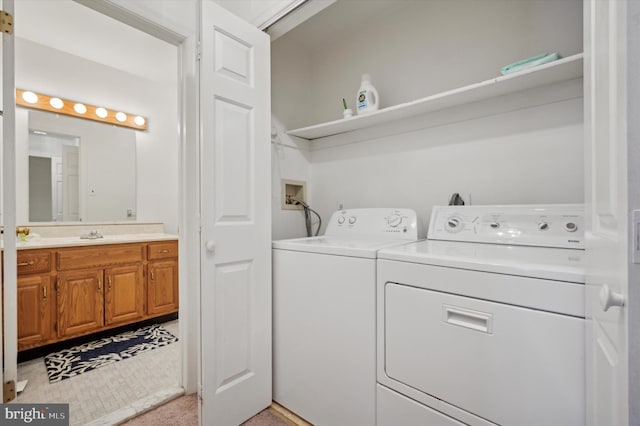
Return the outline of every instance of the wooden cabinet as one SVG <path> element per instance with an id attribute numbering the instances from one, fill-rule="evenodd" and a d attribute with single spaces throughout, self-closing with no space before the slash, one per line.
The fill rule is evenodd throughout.
<path id="1" fill-rule="evenodd" d="M 17 308 L 18 322 L 18 347 L 23 348 L 35 346 L 50 339 L 52 334 L 52 305 L 51 298 L 53 297 L 52 280 L 49 275 L 34 275 L 32 276 L 19 276 L 17 282 L 17 298 L 18 304 Z"/>
<path id="2" fill-rule="evenodd" d="M 143 319 L 145 316 L 143 266 L 140 264 L 116 267 L 105 270 L 105 321 L 106 325 L 122 324 L 134 322 Z"/>
<path id="3" fill-rule="evenodd" d="M 148 293 L 148 315 L 161 315 L 178 311 L 178 264 L 177 260 L 166 260 L 164 261 L 149 262 L 148 267 L 148 285 L 147 289 Z"/>
<path id="4" fill-rule="evenodd" d="M 54 337 L 53 326 L 55 311 L 55 292 L 53 286 L 55 276 L 51 276 L 51 262 L 52 256 L 50 250 L 33 250 L 17 252 L 17 318 L 18 346 L 19 350 L 40 345 Z"/>
<path id="5" fill-rule="evenodd" d="M 77 335 L 99 330 L 104 324 L 103 270 L 79 270 L 61 272 L 58 277 L 57 296 L 58 337 L 63 337 Z"/>
<path id="6" fill-rule="evenodd" d="M 51 250 L 30 250 L 28 251 L 19 251 L 17 254 L 17 275 L 24 275 L 38 273 L 49 273 L 51 270 Z"/>
<path id="7" fill-rule="evenodd" d="M 167 259 L 177 259 L 178 255 L 178 245 L 177 241 L 169 241 L 171 242 L 153 243 L 148 244 L 147 257 L 148 261 Z"/>
<path id="8" fill-rule="evenodd" d="M 31 250 L 19 250 L 18 255 L 18 350 L 20 351 L 95 332 L 177 312 L 178 308 L 178 241 L 118 244 Z"/>
<path id="9" fill-rule="evenodd" d="M 147 289 L 148 293 L 147 297 L 148 315 L 162 315 L 178 311 L 178 245 L 177 241 L 168 241 L 148 244 L 147 257 L 149 261 L 148 266 L 148 284 Z"/>
<path id="10" fill-rule="evenodd" d="M 57 253 L 57 266 L 59 271 L 58 306 L 58 337 L 66 337 L 96 331 L 105 327 L 129 324 L 145 318 L 145 284 L 143 274 L 146 249 L 146 244 L 120 244 L 78 248 L 60 249 Z"/>
<path id="11" fill-rule="evenodd" d="M 143 244 L 115 244 L 113 245 L 106 245 L 89 247 L 61 249 L 57 251 L 57 267 L 59 271 L 66 270 L 102 267 L 123 264 L 143 263 L 146 246 Z"/>

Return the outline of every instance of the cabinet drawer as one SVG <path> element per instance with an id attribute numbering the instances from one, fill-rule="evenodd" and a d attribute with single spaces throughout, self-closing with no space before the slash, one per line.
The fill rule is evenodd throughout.
<path id="1" fill-rule="evenodd" d="M 17 271 L 18 275 L 22 275 L 36 273 L 41 273 L 50 272 L 51 268 L 51 253 L 49 250 L 45 251 L 35 250 L 22 250 L 17 252 Z"/>
<path id="2" fill-rule="evenodd" d="M 121 264 L 128 264 L 142 262 L 144 254 L 144 245 L 138 244 L 120 244 L 112 245 L 65 249 L 57 252 L 57 263 L 59 271 L 65 270 L 100 267 Z"/>
<path id="3" fill-rule="evenodd" d="M 178 245 L 177 241 L 169 241 L 171 242 L 153 243 L 148 244 L 148 260 L 156 260 L 161 259 L 174 258 L 178 257 Z"/>

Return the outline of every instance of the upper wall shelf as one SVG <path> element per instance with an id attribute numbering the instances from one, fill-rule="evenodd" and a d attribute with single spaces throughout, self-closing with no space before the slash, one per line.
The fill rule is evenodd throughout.
<path id="1" fill-rule="evenodd" d="M 288 131 L 287 134 L 311 140 L 357 130 L 410 117 L 469 103 L 492 98 L 528 89 L 583 77 L 583 54 L 581 53 L 536 67 L 440 93 L 413 101 L 385 108 L 366 115 L 357 116 L 347 119 L 342 119 Z"/>

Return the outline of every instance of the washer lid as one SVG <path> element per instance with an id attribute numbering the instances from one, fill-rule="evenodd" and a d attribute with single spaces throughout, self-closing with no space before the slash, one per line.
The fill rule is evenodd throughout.
<path id="1" fill-rule="evenodd" d="M 584 250 L 520 246 L 427 240 L 392 248 L 385 249 L 378 252 L 378 258 L 431 265 L 504 274 L 580 283 L 585 283 L 584 256 Z"/>
<path id="2" fill-rule="evenodd" d="M 394 240 L 366 237 L 355 238 L 351 237 L 325 236 L 273 241 L 272 248 L 276 249 L 306 252 L 323 254 L 367 258 L 376 259 L 378 250 L 387 247 L 391 247 L 410 242 L 406 240 Z"/>

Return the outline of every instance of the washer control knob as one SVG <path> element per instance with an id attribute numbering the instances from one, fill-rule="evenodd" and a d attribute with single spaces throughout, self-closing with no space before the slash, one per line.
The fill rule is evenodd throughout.
<path id="1" fill-rule="evenodd" d="M 388 219 L 388 225 L 391 227 L 398 227 L 402 222 L 402 216 L 395 214 L 393 215 L 391 215 Z"/>
<path id="2" fill-rule="evenodd" d="M 354 216 L 352 216 L 348 219 L 348 223 L 351 224 L 355 224 L 357 220 L 358 219 Z"/>
<path id="3" fill-rule="evenodd" d="M 548 229 L 549 228 L 549 224 L 546 222 L 541 222 L 539 223 L 538 224 L 538 228 L 540 231 L 544 231 Z"/>
<path id="4" fill-rule="evenodd" d="M 492 222 L 491 224 L 490 222 L 490 227 L 494 229 L 496 229 L 500 227 L 500 223 L 498 222 Z"/>
<path id="5" fill-rule="evenodd" d="M 569 232 L 573 232 L 577 231 L 578 227 L 576 223 L 572 222 L 567 222 L 565 225 L 565 230 Z"/>
<path id="6" fill-rule="evenodd" d="M 458 232 L 461 228 L 462 224 L 460 219 L 456 217 L 451 217 L 447 219 L 445 228 L 450 232 Z"/>
<path id="7" fill-rule="evenodd" d="M 344 216 L 340 216 L 339 218 L 338 216 L 337 222 L 338 220 L 338 224 L 343 224 L 345 222 L 345 218 Z"/>

